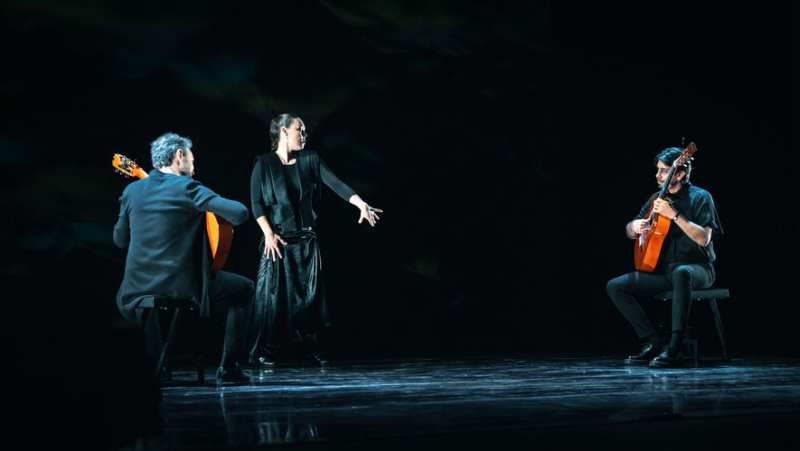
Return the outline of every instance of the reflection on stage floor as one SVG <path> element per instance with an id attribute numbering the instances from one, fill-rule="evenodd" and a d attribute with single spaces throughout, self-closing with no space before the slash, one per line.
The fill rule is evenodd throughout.
<path id="1" fill-rule="evenodd" d="M 291 444 L 293 449 L 399 449 L 483 444 L 503 448 L 556 441 L 565 444 L 591 443 L 609 435 L 621 445 L 632 439 L 631 448 L 687 449 L 686 439 L 699 443 L 740 445 L 749 440 L 762 447 L 770 440 L 782 444 L 796 439 L 787 427 L 800 417 L 800 360 L 780 358 L 737 358 L 730 362 L 706 362 L 697 367 L 670 370 L 626 366 L 616 357 L 562 357 L 444 358 L 334 362 L 326 369 L 302 367 L 252 371 L 253 381 L 244 385 L 218 386 L 211 371 L 204 385 L 193 385 L 196 375 L 191 368 L 174 370 L 172 383 L 160 386 L 162 425 L 161 432 L 138 439 L 123 449 L 259 449 Z M 652 433 L 645 444 L 635 440 Z"/>

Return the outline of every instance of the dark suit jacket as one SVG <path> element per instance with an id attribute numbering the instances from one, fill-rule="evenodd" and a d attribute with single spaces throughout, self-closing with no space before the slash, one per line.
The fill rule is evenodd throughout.
<path id="1" fill-rule="evenodd" d="M 249 216 L 247 207 L 241 203 L 223 198 L 190 177 L 166 174 L 154 169 L 148 177 L 134 182 L 127 186 L 120 199 L 120 211 L 113 235 L 115 243 L 120 247 L 128 247 L 124 277 L 117 294 L 117 305 L 124 317 L 131 320 L 135 319 L 135 309 L 143 297 L 157 295 L 171 296 L 179 298 L 192 298 L 201 305 L 200 314 L 209 317 L 210 311 L 206 287 L 208 280 L 208 248 L 205 238 L 205 212 L 210 211 L 236 225 L 243 223 Z"/>

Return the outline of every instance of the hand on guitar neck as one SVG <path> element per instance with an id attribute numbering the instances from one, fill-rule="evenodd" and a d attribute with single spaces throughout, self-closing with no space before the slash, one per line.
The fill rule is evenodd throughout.
<path id="1" fill-rule="evenodd" d="M 677 216 L 678 214 L 671 205 L 671 203 L 663 199 L 656 198 L 653 203 L 652 213 L 649 218 L 632 220 L 627 229 L 627 233 L 629 238 L 633 239 L 646 233 L 652 225 L 656 214 L 660 215 L 660 217 L 671 220 Z"/>

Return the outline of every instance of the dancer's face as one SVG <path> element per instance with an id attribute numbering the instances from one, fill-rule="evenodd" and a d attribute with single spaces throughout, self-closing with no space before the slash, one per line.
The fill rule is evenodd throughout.
<path id="1" fill-rule="evenodd" d="M 307 135 L 305 126 L 302 120 L 298 118 L 293 120 L 292 124 L 288 127 L 283 129 L 285 138 L 287 141 L 287 149 L 291 151 L 302 150 L 305 146 Z"/>

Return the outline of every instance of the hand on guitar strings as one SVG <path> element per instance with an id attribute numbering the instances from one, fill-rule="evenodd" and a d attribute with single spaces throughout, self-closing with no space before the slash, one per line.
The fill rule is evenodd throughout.
<path id="1" fill-rule="evenodd" d="M 639 219 L 632 221 L 631 228 L 632 232 L 637 235 L 641 235 L 647 232 L 651 224 L 649 220 L 643 219 Z"/>

